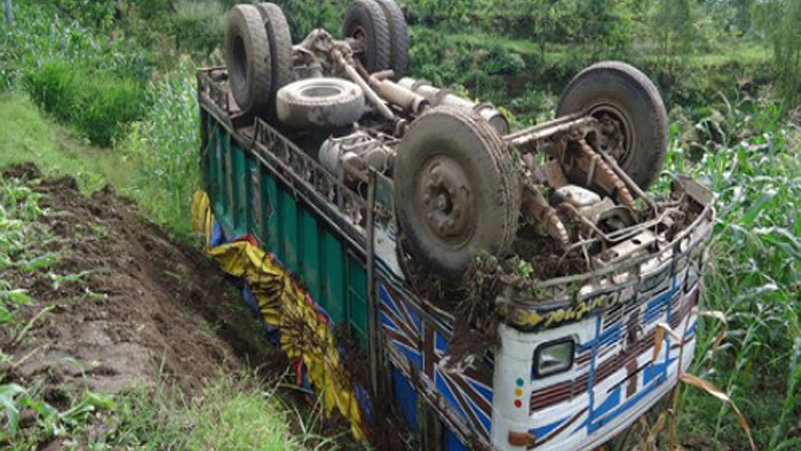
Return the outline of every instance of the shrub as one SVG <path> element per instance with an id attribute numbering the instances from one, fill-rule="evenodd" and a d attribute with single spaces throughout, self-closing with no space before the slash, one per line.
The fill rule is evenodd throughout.
<path id="1" fill-rule="evenodd" d="M 24 76 L 24 86 L 35 102 L 62 122 L 73 125 L 77 131 L 85 136 L 94 144 L 107 147 L 124 134 L 127 124 L 143 116 L 145 105 L 145 93 L 141 84 L 129 78 L 120 77 L 108 72 L 89 70 L 74 62 L 58 59 L 43 63 L 40 67 L 28 69 Z"/>
<path id="2" fill-rule="evenodd" d="M 510 51 L 499 44 L 495 44 L 490 49 L 484 67 L 484 69 L 488 75 L 503 75 L 512 76 L 520 74 L 524 71 L 526 66 L 522 57 L 518 54 Z"/>
<path id="3" fill-rule="evenodd" d="M 225 12 L 222 5 L 215 1 L 198 1 L 180 0 L 175 5 L 175 14 L 173 18 L 174 34 L 178 47 L 185 51 L 197 56 L 204 57 L 210 54 L 223 41 Z"/>

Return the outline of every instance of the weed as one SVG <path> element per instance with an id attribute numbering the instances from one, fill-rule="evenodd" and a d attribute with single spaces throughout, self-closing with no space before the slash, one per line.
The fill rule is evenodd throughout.
<path id="1" fill-rule="evenodd" d="M 201 58 L 208 56 L 215 48 L 220 46 L 222 42 L 221 38 L 224 34 L 224 22 L 225 12 L 222 5 L 215 1 L 200 1 L 180 0 L 175 3 L 175 15 L 173 19 L 174 35 L 179 47 Z"/>
<path id="2" fill-rule="evenodd" d="M 119 425 L 114 434 L 103 439 L 107 445 L 132 449 L 141 449 L 143 443 L 149 449 L 172 449 L 183 450 L 206 449 L 255 450 L 305 450 L 307 445 L 314 445 L 316 449 L 335 449 L 337 445 L 332 438 L 322 438 L 314 432 L 319 419 L 317 415 L 310 417 L 281 403 L 276 393 L 280 385 L 276 383 L 266 383 L 253 375 L 243 373 L 234 377 L 230 375 L 220 375 L 209 380 L 199 397 L 189 400 L 174 388 L 162 383 L 153 389 L 137 389 L 119 398 Z M 290 420 L 294 421 L 301 434 L 291 434 L 288 426 Z"/>
<path id="3" fill-rule="evenodd" d="M 68 409 L 61 411 L 41 399 L 40 394 L 34 390 L 28 390 L 17 384 L 0 385 L 0 407 L 6 423 L 6 431 L 0 431 L 0 442 L 7 442 L 11 446 L 7 449 L 28 449 L 42 439 L 65 434 L 68 428 L 75 428 L 86 424 L 95 412 L 101 409 L 105 410 L 114 409 L 115 403 L 111 398 L 105 395 L 89 392 L 78 402 Z M 19 437 L 21 413 L 27 409 L 35 413 L 35 422 L 32 427 L 37 432 L 28 432 L 23 437 Z"/>
<path id="4" fill-rule="evenodd" d="M 129 78 L 122 78 L 106 72 L 96 73 L 72 61 L 56 59 L 25 71 L 24 85 L 35 102 L 64 123 L 72 124 L 78 132 L 86 136 L 93 143 L 107 147 L 123 136 L 127 124 L 142 117 L 145 110 L 145 91 L 139 83 Z"/>

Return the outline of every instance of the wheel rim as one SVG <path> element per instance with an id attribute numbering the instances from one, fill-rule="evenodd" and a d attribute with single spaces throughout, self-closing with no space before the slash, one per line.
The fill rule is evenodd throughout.
<path id="1" fill-rule="evenodd" d="M 445 245 L 455 250 L 464 246 L 470 239 L 474 233 L 476 222 L 473 189 L 463 168 L 455 159 L 445 155 L 437 155 L 428 159 L 421 172 L 418 184 L 416 204 L 418 211 L 421 212 L 428 229 Z"/>
<path id="2" fill-rule="evenodd" d="M 598 119 L 601 123 L 603 131 L 602 136 L 598 137 L 598 145 L 600 150 L 609 154 L 622 166 L 626 165 L 633 152 L 633 146 L 636 141 L 635 128 L 633 125 L 633 119 L 626 113 L 624 109 L 612 103 L 605 102 L 597 104 L 589 108 L 590 115 Z"/>
<path id="3" fill-rule="evenodd" d="M 362 25 L 357 25 L 350 34 L 350 37 L 360 42 L 363 50 L 360 54 L 356 55 L 358 59 L 359 58 L 363 65 L 367 65 L 367 55 L 369 51 L 367 43 L 367 32 Z"/>

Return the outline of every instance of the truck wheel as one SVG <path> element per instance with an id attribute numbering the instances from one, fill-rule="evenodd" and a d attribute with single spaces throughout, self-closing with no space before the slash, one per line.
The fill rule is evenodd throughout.
<path id="1" fill-rule="evenodd" d="M 361 55 L 361 61 L 367 71 L 371 73 L 388 69 L 390 65 L 391 46 L 389 25 L 382 9 L 374 0 L 359 0 L 350 4 L 346 11 L 342 37 L 355 39 L 361 41 L 364 47 L 364 51 Z"/>
<path id="2" fill-rule="evenodd" d="M 292 41 L 288 23 L 280 7 L 273 3 L 257 3 L 257 7 L 264 22 L 266 34 L 269 42 L 271 61 L 271 79 L 272 83 L 269 102 L 271 113 L 274 113 L 276 95 L 279 89 L 292 82 L 292 71 L 293 67 L 292 52 Z"/>
<path id="3" fill-rule="evenodd" d="M 226 31 L 226 63 L 229 74 L 231 90 L 235 100 L 242 112 L 246 114 L 263 112 L 270 104 L 269 99 L 271 87 L 271 65 L 270 50 L 266 32 L 257 8 L 252 5 L 237 5 L 229 12 Z"/>
<path id="4" fill-rule="evenodd" d="M 557 111 L 557 116 L 561 116 L 584 111 L 601 120 L 611 119 L 610 123 L 619 129 L 623 142 L 621 146 L 610 146 L 608 150 L 627 174 L 643 189 L 647 189 L 659 174 L 666 158 L 668 139 L 668 123 L 664 104 L 658 90 L 645 74 L 629 64 L 613 61 L 607 61 L 592 65 L 578 74 L 570 83 L 562 95 Z"/>
<path id="5" fill-rule="evenodd" d="M 501 257 L 509 252 L 517 230 L 521 192 L 518 175 L 514 168 L 513 159 L 498 134 L 485 120 L 468 109 L 450 106 L 440 106 L 431 109 L 412 123 L 399 146 L 394 168 L 394 202 L 401 232 L 405 237 L 410 254 L 425 267 L 452 282 L 458 282 L 463 278 L 476 254 L 482 252 Z"/>
<path id="6" fill-rule="evenodd" d="M 390 38 L 390 67 L 393 71 L 395 80 L 398 80 L 405 75 L 409 64 L 409 37 L 408 30 L 404 15 L 400 8 L 394 0 L 375 0 L 381 7 L 388 22 Z"/>
<path id="7" fill-rule="evenodd" d="M 364 111 L 364 96 L 362 90 L 354 83 L 339 78 L 311 78 L 290 83 L 279 90 L 277 94 L 276 105 L 278 120 L 285 124 L 297 128 L 311 127 L 320 128 L 333 128 L 350 125 L 359 120 Z"/>

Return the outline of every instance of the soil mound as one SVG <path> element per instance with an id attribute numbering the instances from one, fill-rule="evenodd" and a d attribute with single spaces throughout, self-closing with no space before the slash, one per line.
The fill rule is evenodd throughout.
<path id="1" fill-rule="evenodd" d="M 45 238 L 29 244 L 37 255 L 49 255 L 49 263 L 41 265 L 14 265 L 0 270 L 0 276 L 11 288 L 24 290 L 34 301 L 21 309 L 16 326 L 0 329 L 0 349 L 17 360 L 0 371 L 6 377 L 0 383 L 16 382 L 24 386 L 52 387 L 49 401 L 58 405 L 60 397 L 68 396 L 72 387 L 113 394 L 132 385 L 152 385 L 166 378 L 189 390 L 200 388 L 204 378 L 235 370 L 249 360 L 254 364 L 267 361 L 270 349 L 261 326 L 216 265 L 198 250 L 171 239 L 156 225 L 141 217 L 132 201 L 116 194 L 110 185 L 89 197 L 81 195 L 74 179 L 67 177 L 39 181 L 41 175 L 34 165 L 26 164 L 4 170 L 3 177 L 21 179 L 42 196 L 38 204 L 46 211 L 37 222 Z"/>

